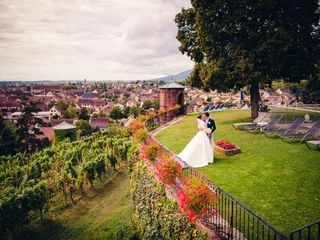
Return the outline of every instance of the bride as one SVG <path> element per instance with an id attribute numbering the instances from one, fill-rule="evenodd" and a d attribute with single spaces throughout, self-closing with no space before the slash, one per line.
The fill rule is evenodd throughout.
<path id="1" fill-rule="evenodd" d="M 207 130 L 207 126 L 206 122 L 202 120 L 202 116 L 201 115 L 197 117 L 198 127 L 199 131 L 198 132 L 187 145 L 178 155 L 182 160 L 192 167 L 200 167 L 207 166 L 209 162 L 210 163 L 213 163 L 213 150 L 209 139 L 206 132 Z"/>

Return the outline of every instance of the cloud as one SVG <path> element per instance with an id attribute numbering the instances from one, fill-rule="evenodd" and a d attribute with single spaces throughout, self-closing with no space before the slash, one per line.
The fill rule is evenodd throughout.
<path id="1" fill-rule="evenodd" d="M 125 79 L 144 79 L 177 73 L 192 67 L 192 62 L 178 51 L 179 44 L 175 37 L 177 29 L 173 20 L 175 15 L 183 7 L 189 6 L 189 0 L 141 0 L 129 1 L 107 0 L 1 0 L 0 8 L 0 79 L 4 80 L 45 79 L 57 80 L 62 79 L 81 79 L 85 78 L 94 80 Z"/>

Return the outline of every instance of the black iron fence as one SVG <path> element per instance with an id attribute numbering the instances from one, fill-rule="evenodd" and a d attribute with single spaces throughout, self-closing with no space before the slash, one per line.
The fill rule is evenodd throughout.
<path id="1" fill-rule="evenodd" d="M 320 240 L 320 220 L 317 221 L 312 223 L 298 229 L 294 231 L 290 234 L 290 240 L 302 240 L 306 239 L 311 240 Z"/>
<path id="2" fill-rule="evenodd" d="M 289 106 L 291 107 L 283 106 L 278 106 L 274 105 L 276 106 L 270 106 L 270 114 L 272 118 L 275 115 L 281 115 L 282 117 L 281 122 L 288 123 L 288 122 L 292 122 L 297 118 L 308 118 L 305 120 L 316 121 L 320 120 L 320 112 L 319 108 L 313 105 L 309 107 L 303 107 Z"/>
<path id="3" fill-rule="evenodd" d="M 210 217 L 209 215 L 204 217 L 203 224 L 210 228 L 220 235 L 221 239 L 244 240 L 257 240 L 285 240 L 289 239 L 283 234 L 277 230 L 254 213 L 203 175 L 195 169 L 188 165 L 173 152 L 154 138 L 151 135 L 151 139 L 159 144 L 163 150 L 169 152 L 184 168 L 184 177 L 196 176 L 202 179 L 206 182 L 208 187 L 218 195 L 220 199 L 214 206 L 208 206 L 210 210 L 218 212 L 216 214 Z M 290 234 L 290 240 L 320 240 L 320 221 L 316 222 L 296 230 Z M 165 124 L 172 120 L 174 118 L 185 114 L 187 107 L 183 106 L 169 111 L 171 112 L 170 118 L 162 117 L 168 112 L 159 114 L 151 118 L 146 121 L 146 128 L 152 130 Z"/>

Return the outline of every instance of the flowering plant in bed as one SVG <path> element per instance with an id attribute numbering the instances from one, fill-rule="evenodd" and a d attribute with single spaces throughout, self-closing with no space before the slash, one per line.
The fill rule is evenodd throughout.
<path id="1" fill-rule="evenodd" d="M 234 144 L 226 140 L 220 140 L 215 142 L 215 153 L 218 155 L 223 156 L 227 156 L 234 155 L 240 153 L 240 148 L 238 147 Z"/>
<path id="2" fill-rule="evenodd" d="M 204 218 L 208 215 L 216 215 L 216 211 L 210 210 L 209 206 L 215 206 L 220 197 L 216 193 L 209 189 L 204 180 L 196 176 L 192 176 L 184 180 L 184 183 L 178 194 L 179 204 L 179 213 L 185 215 L 187 219 L 191 222 L 195 222 L 199 219 Z"/>
<path id="3" fill-rule="evenodd" d="M 163 184 L 167 185 L 171 185 L 175 184 L 175 182 L 176 178 L 181 179 L 183 175 L 182 170 L 182 168 L 179 162 L 171 158 L 167 159 L 165 159 L 161 161 L 159 161 L 156 167 L 156 174 L 159 179 Z"/>
<path id="4" fill-rule="evenodd" d="M 233 144 L 226 140 L 220 140 L 214 143 L 221 148 L 226 149 L 233 149 L 237 146 L 234 144 Z"/>
<path id="5" fill-rule="evenodd" d="M 155 142 L 154 142 L 149 138 L 148 138 L 145 143 L 146 144 L 142 144 L 141 149 L 141 157 L 145 160 L 153 162 L 157 159 L 160 153 L 160 146 Z"/>
<path id="6" fill-rule="evenodd" d="M 136 142 L 141 143 L 145 142 L 147 138 L 148 134 L 147 130 L 144 128 L 139 128 L 141 129 L 137 129 L 135 133 L 133 134 L 133 138 Z"/>

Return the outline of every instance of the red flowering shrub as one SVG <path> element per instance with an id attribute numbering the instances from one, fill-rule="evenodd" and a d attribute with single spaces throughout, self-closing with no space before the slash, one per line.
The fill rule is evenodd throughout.
<path id="1" fill-rule="evenodd" d="M 156 174 L 162 183 L 167 185 L 171 185 L 175 183 L 175 180 L 176 178 L 181 179 L 183 175 L 182 172 L 182 168 L 178 161 L 177 161 L 173 159 L 167 159 L 169 160 L 159 161 L 156 167 Z"/>
<path id="2" fill-rule="evenodd" d="M 141 143 L 145 141 L 146 141 L 148 135 L 148 131 L 144 128 L 140 128 L 142 129 L 138 129 L 133 135 L 133 138 L 139 143 Z"/>
<path id="3" fill-rule="evenodd" d="M 187 178 L 184 183 L 178 194 L 179 204 L 179 213 L 185 215 L 189 221 L 194 222 L 199 219 L 204 217 L 208 214 L 213 215 L 217 213 L 210 211 L 208 207 L 209 205 L 213 206 L 220 198 L 206 185 L 205 181 L 195 176 L 190 176 L 192 177 Z"/>
<path id="4" fill-rule="evenodd" d="M 236 145 L 229 142 L 230 141 L 224 140 L 218 140 L 220 141 L 216 141 L 215 144 L 221 148 L 226 149 L 232 149 L 236 148 Z"/>
<path id="5" fill-rule="evenodd" d="M 159 155 L 160 151 L 160 146 L 156 143 L 152 141 L 149 139 L 147 139 L 146 142 L 146 144 L 142 145 L 141 150 L 141 155 L 144 160 L 146 160 L 154 162 L 156 160 Z"/>
<path id="6" fill-rule="evenodd" d="M 134 120 L 130 126 L 130 132 L 133 136 L 139 129 L 143 129 L 144 127 L 144 126 L 143 122 L 142 122 L 138 120 Z"/>

